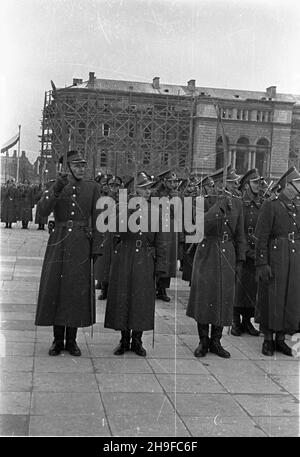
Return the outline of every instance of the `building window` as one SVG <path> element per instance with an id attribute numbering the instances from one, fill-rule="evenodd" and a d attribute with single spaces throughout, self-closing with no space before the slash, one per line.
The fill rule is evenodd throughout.
<path id="1" fill-rule="evenodd" d="M 269 149 L 269 141 L 265 138 L 261 138 L 256 142 L 255 166 L 259 171 L 261 175 L 265 175 L 267 172 L 267 168 Z"/>
<path id="2" fill-rule="evenodd" d="M 216 169 L 219 169 L 223 167 L 224 163 L 224 152 L 222 136 L 219 136 L 217 140 L 216 147 Z M 226 137 L 227 145 L 227 150 L 229 150 L 229 141 L 228 137 Z"/>
<path id="3" fill-rule="evenodd" d="M 150 151 L 146 151 L 144 152 L 143 163 L 145 165 L 149 165 L 151 161 L 151 155 Z"/>
<path id="4" fill-rule="evenodd" d="M 110 128 L 109 124 L 103 123 L 102 126 L 102 135 L 106 137 L 109 137 L 110 135 Z"/>
<path id="5" fill-rule="evenodd" d="M 107 151 L 101 151 L 100 156 L 100 167 L 107 167 L 107 160 L 108 158 Z"/>
<path id="6" fill-rule="evenodd" d="M 132 151 L 128 151 L 127 156 L 127 164 L 132 164 L 133 162 L 133 153 Z"/>
<path id="7" fill-rule="evenodd" d="M 161 156 L 161 164 L 164 165 L 168 165 L 169 161 L 169 154 L 167 152 L 163 152 Z"/>
<path id="8" fill-rule="evenodd" d="M 237 174 L 244 174 L 246 173 L 248 169 L 249 151 L 249 142 L 248 138 L 244 137 L 242 137 L 237 141 L 236 154 L 236 159 L 235 166 Z"/>

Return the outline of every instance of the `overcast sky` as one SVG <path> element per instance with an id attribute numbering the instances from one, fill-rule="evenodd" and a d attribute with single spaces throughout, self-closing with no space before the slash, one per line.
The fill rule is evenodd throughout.
<path id="1" fill-rule="evenodd" d="M 300 61 L 299 56 L 300 34 L 300 0 L 89 0 L 0 0 L 1 31 L 1 61 L 0 146 L 19 131 L 17 125 L 21 125 L 21 150 L 28 150 L 28 156 L 32 162 L 40 151 L 39 137 L 45 91 L 50 89 L 50 79 L 54 81 L 57 87 L 63 87 L 72 83 L 73 77 L 88 79 L 88 73 L 93 70 L 98 78 L 121 79 L 137 81 L 152 81 L 153 76 L 159 76 L 162 83 L 187 84 L 188 79 L 195 79 L 198 86 L 244 89 L 264 91 L 269 85 L 277 85 L 277 92 L 300 94 Z"/>

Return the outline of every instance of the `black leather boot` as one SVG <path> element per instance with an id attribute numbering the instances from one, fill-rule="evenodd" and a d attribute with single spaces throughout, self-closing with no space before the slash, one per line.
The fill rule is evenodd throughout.
<path id="1" fill-rule="evenodd" d="M 220 342 L 221 336 L 222 338 L 222 333 L 223 327 L 219 326 L 216 326 L 212 325 L 211 335 L 211 339 L 209 347 L 209 352 L 214 353 L 220 357 L 225 358 L 229 358 L 231 357 L 230 353 L 223 348 Z"/>
<path id="2" fill-rule="evenodd" d="M 69 355 L 77 356 L 81 356 L 81 351 L 76 343 L 77 329 L 76 327 L 66 327 L 66 342 L 65 349 L 71 354 Z"/>
<path id="3" fill-rule="evenodd" d="M 273 339 L 272 341 L 268 340 L 264 340 L 262 347 L 262 354 L 266 356 L 273 356 L 274 354 L 275 345 Z"/>
<path id="4" fill-rule="evenodd" d="M 64 341 L 65 327 L 63 326 L 54 326 L 53 329 L 54 336 L 54 340 L 48 352 L 50 356 L 55 356 L 60 354 L 64 349 Z"/>
<path id="5" fill-rule="evenodd" d="M 242 334 L 242 330 L 240 317 L 240 313 L 239 309 L 234 308 L 233 311 L 233 321 L 231 329 L 231 334 L 234 336 L 241 336 Z"/>
<path id="6" fill-rule="evenodd" d="M 246 333 L 247 333 L 252 336 L 259 336 L 260 334 L 261 333 L 257 330 L 255 328 L 252 323 L 251 324 L 250 318 L 244 318 L 243 316 L 242 323 L 242 330 Z"/>
<path id="7" fill-rule="evenodd" d="M 286 344 L 284 340 L 285 338 L 285 334 L 282 332 L 276 332 L 275 343 L 275 351 L 283 353 L 285 355 L 289 356 L 293 356 L 292 349 Z"/>
<path id="8" fill-rule="evenodd" d="M 262 354 L 266 356 L 272 356 L 274 355 L 275 345 L 273 339 L 273 332 L 265 328 L 263 328 L 264 337 L 264 341 L 262 347 Z"/>
<path id="9" fill-rule="evenodd" d="M 132 338 L 131 347 L 131 351 L 135 352 L 138 355 L 144 357 L 146 356 L 146 350 L 143 348 L 142 343 L 142 331 L 132 331 Z"/>
<path id="10" fill-rule="evenodd" d="M 198 333 L 200 341 L 198 346 L 195 350 L 194 353 L 195 357 L 202 357 L 206 356 L 207 353 L 209 348 L 209 341 L 210 341 L 208 336 L 209 330 L 209 324 L 201 324 L 197 322 Z"/>
<path id="11" fill-rule="evenodd" d="M 114 355 L 121 355 L 130 350 L 130 330 L 124 330 L 126 331 L 121 331 L 121 339 L 119 344 L 115 350 L 114 351 Z"/>

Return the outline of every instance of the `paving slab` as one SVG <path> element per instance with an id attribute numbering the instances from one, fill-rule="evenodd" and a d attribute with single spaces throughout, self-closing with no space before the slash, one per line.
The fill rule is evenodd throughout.
<path id="1" fill-rule="evenodd" d="M 299 394 L 300 388 L 300 378 L 297 374 L 297 376 L 289 375 L 290 376 L 284 375 L 270 375 L 271 379 L 279 385 L 285 390 L 290 393 L 295 394 Z"/>
<path id="2" fill-rule="evenodd" d="M 4 371 L 21 372 L 32 372 L 33 368 L 33 358 L 29 357 L 13 356 L 7 356 L 3 357 L 0 357 L 0 372 Z"/>
<path id="3" fill-rule="evenodd" d="M 162 414 L 158 416 L 152 414 L 127 415 L 123 413 L 108 417 L 110 427 L 114 436 L 149 437 L 191 437 L 189 431 L 178 416 L 175 414 L 166 415 Z"/>
<path id="4" fill-rule="evenodd" d="M 77 357 L 73 357 L 64 353 L 59 354 L 61 355 L 51 357 L 47 356 L 43 357 L 34 357 L 34 372 L 48 372 L 73 373 L 77 373 L 81 372 L 88 373 L 92 373 L 93 369 L 91 360 L 87 358 Z"/>
<path id="5" fill-rule="evenodd" d="M 189 430 L 193 437 L 266 437 L 267 435 L 259 425 L 249 418 L 244 418 L 228 417 L 218 414 L 212 418 L 211 416 L 205 417 L 201 416 L 199 417 L 183 416 L 181 417 L 184 423 Z"/>
<path id="6" fill-rule="evenodd" d="M 143 392 L 160 393 L 162 392 L 162 388 L 155 375 L 153 374 L 125 374 L 96 374 L 96 377 L 99 384 L 99 390 L 102 392 L 132 392 L 136 393 Z"/>
<path id="7" fill-rule="evenodd" d="M 90 416 L 103 414 L 103 406 L 100 398 L 97 393 L 85 393 L 81 392 L 71 393 L 34 392 L 32 394 L 30 414 L 33 415 L 75 415 L 75 414 L 82 415 L 86 415 Z"/>
<path id="8" fill-rule="evenodd" d="M 269 395 L 263 394 L 251 395 L 245 394 L 247 395 L 235 395 L 234 398 L 250 416 L 294 416 L 299 417 L 299 401 L 295 399 L 292 395 L 288 394 L 276 395 Z"/>
<path id="9" fill-rule="evenodd" d="M 202 393 L 226 393 L 226 391 L 218 381 L 212 376 L 203 374 L 199 376 L 200 375 L 191 374 L 187 375 L 183 374 L 157 374 L 157 377 L 164 390 L 167 392 L 173 392 L 177 395 L 179 393 L 195 393 L 193 394 Z"/>
<path id="10" fill-rule="evenodd" d="M 29 436 L 41 436 L 58 437 L 62 436 L 79 437 L 102 437 L 111 436 L 107 421 L 104 414 L 95 414 L 91 415 L 85 414 L 53 415 L 42 416 L 38 415 L 30 415 Z"/>
<path id="11" fill-rule="evenodd" d="M 23 331 L 11 330 L 6 330 L 0 329 L 0 341 L 2 342 L 4 341 L 9 342 L 13 341 L 18 342 L 27 342 L 32 343 L 35 339 L 35 331 L 21 330 Z"/>
<path id="12" fill-rule="evenodd" d="M 293 359 L 286 356 L 285 360 L 269 361 L 257 361 L 256 364 L 264 371 L 269 374 L 275 375 L 286 374 L 284 375 L 299 376 L 300 374 L 300 360 L 295 358 Z"/>
<path id="13" fill-rule="evenodd" d="M 175 410 L 167 396 L 162 393 L 116 393 L 103 392 L 102 397 L 103 403 L 108 417 L 118 415 L 125 415 L 129 416 L 142 415 L 146 412 L 149 414 L 158 416 L 163 415 L 168 415 L 175 414 Z"/>
<path id="14" fill-rule="evenodd" d="M 179 374 L 195 374 L 204 375 L 202 374 L 208 375 L 209 373 L 205 366 L 201 363 L 199 359 L 194 358 L 188 359 L 158 359 L 152 358 L 154 359 L 148 359 L 148 363 L 150 364 L 153 369 L 154 373 Z"/>
<path id="15" fill-rule="evenodd" d="M 29 428 L 29 415 L 5 414 L 0 414 L 0 426 L 1 436 L 8 437 L 15 437 L 28 436 Z"/>
<path id="16" fill-rule="evenodd" d="M 42 392 L 65 393 L 80 393 L 87 392 L 85 393 L 99 392 L 98 387 L 96 380 L 95 375 L 91 373 L 72 373 L 72 376 L 68 373 L 46 372 L 48 373 L 40 372 L 35 372 L 33 376 L 32 384 L 33 392 Z"/>
<path id="17" fill-rule="evenodd" d="M 176 402 L 176 408 L 180 416 L 193 416 L 198 417 L 207 416 L 208 411 L 213 416 L 219 414 L 222 416 L 234 417 L 247 416 L 247 415 L 240 405 L 235 401 L 231 395 L 227 394 L 214 394 L 200 393 L 194 394 L 186 393 L 178 394 L 177 392 L 176 396 L 173 394 L 169 394 L 170 398 L 174 405 Z"/>
<path id="18" fill-rule="evenodd" d="M 300 437 L 300 425 L 298 417 L 285 417 L 267 416 L 265 417 L 253 417 L 253 419 L 260 427 L 269 437 Z"/>
<path id="19" fill-rule="evenodd" d="M 113 359 L 109 358 L 97 358 L 93 359 L 93 365 L 96 373 L 115 374 L 135 374 L 148 373 L 152 374 L 153 370 L 147 360 L 143 359 L 131 358 L 126 358 L 121 356 L 121 358 L 117 358 Z"/>
<path id="20" fill-rule="evenodd" d="M 21 372 L 7 371 L 1 370 L 0 375 L 0 391 L 5 392 L 30 392 L 32 389 L 32 372 Z"/>
<path id="21" fill-rule="evenodd" d="M 30 402 L 31 392 L 7 392 L 0 391 L 0 415 L 12 414 L 21 415 L 28 415 L 30 412 Z"/>
<path id="22" fill-rule="evenodd" d="M 10 356 L 14 356 L 33 357 L 34 353 L 34 343 L 24 342 L 9 342 L 0 340 L 0 356 L 3 357 Z"/>

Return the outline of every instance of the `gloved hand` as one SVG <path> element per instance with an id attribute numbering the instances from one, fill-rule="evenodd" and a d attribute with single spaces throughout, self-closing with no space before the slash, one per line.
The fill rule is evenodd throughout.
<path id="1" fill-rule="evenodd" d="M 62 174 L 57 178 L 55 183 L 53 187 L 54 192 L 57 196 L 59 194 L 68 183 L 68 174 L 64 173 L 65 174 Z"/>
<path id="2" fill-rule="evenodd" d="M 268 282 L 273 276 L 272 274 L 271 267 L 267 264 L 265 265 L 261 265 L 257 267 L 256 268 L 256 280 L 257 282 L 260 280 L 264 282 Z"/>

